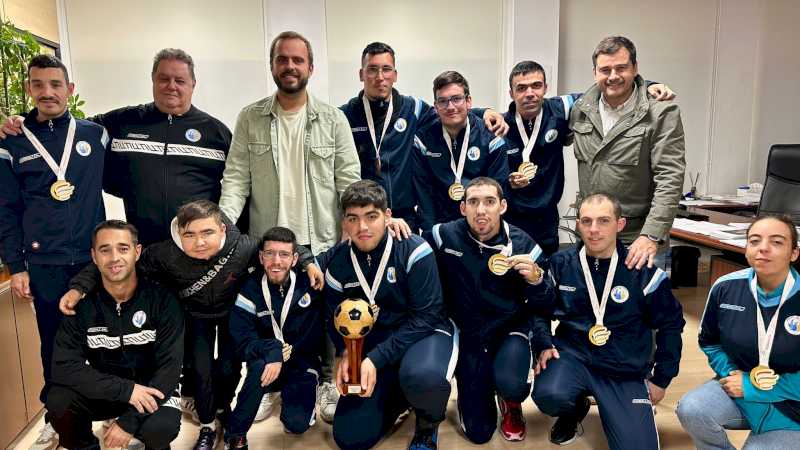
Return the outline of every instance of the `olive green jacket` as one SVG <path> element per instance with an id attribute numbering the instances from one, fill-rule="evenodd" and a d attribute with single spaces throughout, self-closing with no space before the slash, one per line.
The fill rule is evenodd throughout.
<path id="1" fill-rule="evenodd" d="M 603 128 L 598 106 L 600 91 L 597 85 L 592 86 L 575 104 L 570 114 L 570 125 L 574 140 L 574 151 L 578 166 L 579 188 L 581 199 L 592 193 L 603 192 L 615 195 L 621 203 L 623 217 L 627 218 L 627 225 L 619 237 L 624 243 L 629 244 L 641 234 L 651 235 L 664 240 L 669 233 L 682 194 L 685 168 L 685 149 L 684 132 L 678 105 L 672 102 L 659 102 L 648 97 L 644 80 L 638 75 L 635 80 L 636 103 L 634 109 L 618 121 L 605 137 L 602 132 Z"/>
<path id="2" fill-rule="evenodd" d="M 348 121 L 339 109 L 318 100 L 308 93 L 306 128 L 304 146 L 307 197 L 305 204 L 298 204 L 295 208 L 307 208 L 312 253 L 318 254 L 336 244 L 340 237 L 340 196 L 347 186 L 360 179 L 360 164 Z M 277 104 L 274 94 L 245 107 L 238 117 L 223 176 L 220 206 L 227 216 L 235 222 L 241 214 L 246 200 L 250 196 L 250 212 L 249 234 L 259 238 L 266 230 L 277 225 L 280 187 L 277 172 L 277 153 L 272 150 L 278 141 Z"/>

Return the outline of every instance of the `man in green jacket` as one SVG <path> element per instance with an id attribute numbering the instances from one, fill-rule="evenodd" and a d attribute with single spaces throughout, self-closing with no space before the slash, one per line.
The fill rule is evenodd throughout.
<path id="1" fill-rule="evenodd" d="M 233 221 L 238 219 L 249 197 L 250 201 L 250 236 L 260 236 L 273 226 L 283 226 L 295 232 L 299 244 L 309 246 L 315 255 L 323 252 L 337 243 L 340 237 L 339 197 L 347 186 L 360 179 L 360 164 L 347 119 L 339 109 L 318 100 L 307 92 L 306 86 L 313 71 L 313 53 L 308 39 L 297 33 L 288 31 L 280 34 L 273 40 L 270 50 L 270 64 L 272 76 L 277 86 L 277 92 L 244 108 L 238 118 L 222 181 L 221 208 Z"/>
<path id="2" fill-rule="evenodd" d="M 243 108 L 238 118 L 223 177 L 220 207 L 234 222 L 238 219 L 248 198 L 250 218 L 249 235 L 261 237 L 266 230 L 281 225 L 295 232 L 297 243 L 310 248 L 314 254 L 321 254 L 339 241 L 341 216 L 339 198 L 347 186 L 361 178 L 359 160 L 348 121 L 341 110 L 316 99 L 305 89 L 313 70 L 313 53 L 309 41 L 297 32 L 287 31 L 276 36 L 270 47 L 270 68 L 278 92 Z M 329 423 L 333 420 L 338 394 L 332 382 L 333 345 L 328 340 L 326 353 L 323 357 L 318 397 L 321 417 Z M 263 398 L 256 420 L 268 417 L 273 405 L 272 393 Z"/>
<path id="3" fill-rule="evenodd" d="M 627 224 L 619 236 L 622 242 L 630 247 L 625 263 L 629 267 L 652 266 L 660 243 L 664 243 L 669 234 L 682 192 L 685 168 L 685 142 L 679 107 L 671 102 L 660 102 L 648 97 L 644 80 L 638 74 L 635 45 L 623 36 L 611 36 L 602 40 L 593 52 L 594 77 L 596 82 L 575 104 L 570 115 L 570 125 L 574 138 L 574 151 L 578 166 L 580 196 L 584 197 L 593 192 L 613 193 L 620 201 Z"/>

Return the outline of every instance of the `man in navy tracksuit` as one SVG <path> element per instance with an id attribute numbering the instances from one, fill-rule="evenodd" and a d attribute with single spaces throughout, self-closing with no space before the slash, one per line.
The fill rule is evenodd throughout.
<path id="1" fill-rule="evenodd" d="M 263 270 L 256 271 L 245 283 L 230 314 L 230 330 L 239 358 L 247 363 L 247 375 L 238 396 L 237 405 L 226 428 L 226 444 L 230 449 L 247 449 L 246 433 L 252 425 L 262 396 L 267 392 L 282 392 L 281 422 L 288 433 L 303 434 L 315 421 L 315 400 L 320 368 L 320 354 L 323 334 L 322 319 L 323 304 L 319 294 L 311 288 L 308 278 L 294 270 L 299 258 L 294 232 L 286 228 L 275 227 L 265 232 L 260 245 L 259 257 Z"/>
<path id="2" fill-rule="evenodd" d="M 659 445 L 652 407 L 661 400 L 669 383 L 678 373 L 682 342 L 681 335 L 684 323 L 681 306 L 671 293 L 666 273 L 659 269 L 628 269 L 624 264 L 627 249 L 615 238 L 625 225 L 617 199 L 604 194 L 594 194 L 584 199 L 579 209 L 578 226 L 584 245 L 557 253 L 549 261 L 549 271 L 556 295 L 548 311 L 540 310 L 534 333 L 534 351 L 540 352 L 532 397 L 539 409 L 547 415 L 559 417 L 551 431 L 550 441 L 563 445 L 575 439 L 577 426 L 589 410 L 588 395 L 592 395 L 597 401 L 603 426 L 610 449 L 657 450 Z M 560 320 L 555 336 L 551 336 L 551 320 Z M 656 345 L 653 350 L 653 331 Z"/>
<path id="3" fill-rule="evenodd" d="M 413 173 L 413 151 L 414 137 L 419 127 L 437 117 L 432 107 L 419 98 L 400 94 L 393 86 L 397 79 L 394 50 L 387 44 L 380 42 L 372 42 L 362 51 L 359 78 L 363 83 L 363 90 L 341 107 L 350 124 L 361 164 L 362 178 L 378 182 L 387 192 L 388 206 L 392 211 L 392 217 L 404 219 L 413 230 L 417 230 L 414 208 L 418 202 L 410 180 Z M 495 111 L 485 110 L 480 115 L 485 119 L 485 125 L 494 131 L 496 125 L 505 130 L 502 116 Z M 368 113 L 373 120 L 368 120 Z"/>
<path id="4" fill-rule="evenodd" d="M 547 88 L 545 73 L 542 66 L 532 61 L 523 61 L 514 66 L 509 77 L 510 95 L 513 100 L 504 116 L 510 129 L 506 139 L 509 147 L 507 151 L 510 175 L 509 208 L 506 219 L 529 234 L 539 244 L 546 255 L 550 255 L 558 250 L 558 205 L 564 189 L 564 169 L 563 146 L 568 144 L 568 125 L 570 108 L 579 95 L 568 95 L 552 98 L 544 98 Z M 523 160 L 533 163 L 537 168 L 535 175 L 532 179 L 525 178 L 518 170 Z"/>
<path id="5" fill-rule="evenodd" d="M 24 119 L 25 133 L 0 141 L 0 257 L 10 268 L 12 275 L 12 291 L 17 298 L 33 299 L 41 343 L 41 353 L 45 384 L 39 399 L 45 403 L 50 383 L 51 361 L 55 334 L 62 317 L 57 303 L 67 288 L 69 279 L 90 261 L 91 236 L 94 226 L 106 217 L 101 195 L 104 157 L 110 140 L 103 127 L 84 120 L 74 119 L 67 110 L 67 100 L 74 89 L 63 64 L 56 57 L 40 55 L 29 62 L 26 89 L 37 106 Z M 69 159 L 63 158 L 65 150 Z"/>
<path id="6" fill-rule="evenodd" d="M 465 186 L 475 177 L 486 176 L 493 178 L 504 187 L 508 184 L 507 145 L 504 139 L 496 136 L 489 131 L 477 116 L 468 112 L 472 104 L 467 81 L 459 72 L 448 71 L 439 75 L 434 81 L 435 104 L 438 118 L 427 123 L 419 130 L 415 138 L 415 168 L 413 180 L 418 198 L 420 225 L 423 231 L 430 230 L 434 224 L 455 220 L 461 217 L 459 206 Z"/>
<path id="7" fill-rule="evenodd" d="M 409 446 L 410 450 L 433 450 L 437 448 L 438 425 L 445 417 L 446 404 L 450 394 L 450 380 L 457 356 L 457 335 L 453 326 L 446 318 L 435 258 L 428 243 L 416 234 L 399 241 L 386 232 L 386 225 L 391 215 L 383 189 L 373 181 L 363 180 L 352 184 L 342 195 L 345 230 L 352 240 L 338 245 L 325 254 L 326 277 L 325 298 L 329 324 L 336 307 L 346 298 L 365 299 L 378 311 L 373 330 L 365 337 L 361 370 L 362 395 L 358 396 L 341 396 L 336 411 L 333 426 L 333 437 L 339 447 L 346 450 L 372 448 L 410 405 L 415 409 L 417 420 L 415 434 Z M 341 336 L 330 326 L 329 331 L 341 357 L 337 362 L 336 384 L 342 393 L 348 367 L 347 356 Z"/>
<path id="8" fill-rule="evenodd" d="M 462 219 L 437 225 L 424 234 L 435 250 L 440 270 L 448 313 L 459 328 L 460 349 L 456 371 L 459 392 L 458 409 L 462 428 L 467 438 L 476 443 L 485 443 L 491 438 L 497 425 L 495 394 L 503 416 L 499 429 L 505 440 L 518 441 L 525 438 L 525 426 L 521 405 L 530 392 L 529 376 L 531 368 L 530 343 L 532 305 L 545 300 L 553 294 L 548 282 L 543 282 L 543 272 L 536 263 L 542 256 L 542 250 L 523 231 L 500 218 L 507 206 L 501 186 L 492 178 L 480 177 L 472 180 L 466 188 L 465 200 L 461 203 Z M 508 271 L 492 272 L 487 264 L 497 254 L 508 258 Z"/>

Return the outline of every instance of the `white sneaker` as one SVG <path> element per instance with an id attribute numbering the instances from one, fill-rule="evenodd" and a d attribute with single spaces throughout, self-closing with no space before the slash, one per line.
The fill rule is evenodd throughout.
<path id="1" fill-rule="evenodd" d="M 45 423 L 37 439 L 29 448 L 29 450 L 50 450 L 54 449 L 58 446 L 59 440 L 58 435 L 50 423 Z"/>
<path id="2" fill-rule="evenodd" d="M 272 414 L 274 410 L 280 394 L 278 391 L 274 393 L 268 393 L 264 394 L 262 398 L 257 412 L 254 421 L 258 422 L 262 421 L 266 419 Z"/>
<path id="3" fill-rule="evenodd" d="M 340 395 L 335 385 L 329 382 L 326 382 L 318 387 L 317 394 L 317 401 L 319 405 L 319 410 L 320 416 L 326 423 L 332 423 L 334 418 L 337 403 Z"/>
<path id="4" fill-rule="evenodd" d="M 198 414 L 196 410 L 194 398 L 192 397 L 181 397 L 181 407 L 182 413 L 188 416 L 195 424 L 199 425 L 200 423 Z"/>

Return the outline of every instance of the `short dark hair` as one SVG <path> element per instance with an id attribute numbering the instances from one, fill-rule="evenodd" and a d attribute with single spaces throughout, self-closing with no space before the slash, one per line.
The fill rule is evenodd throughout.
<path id="1" fill-rule="evenodd" d="M 468 191 L 472 188 L 479 186 L 486 185 L 494 187 L 497 191 L 498 196 L 500 201 L 504 199 L 504 195 L 502 187 L 495 179 L 489 177 L 481 176 L 472 179 L 467 185 L 464 192 L 465 193 L 464 197 L 462 201 L 466 200 Z"/>
<path id="2" fill-rule="evenodd" d="M 289 229 L 284 227 L 277 226 L 269 229 L 264 233 L 259 243 L 259 249 L 263 250 L 266 243 L 271 241 L 278 242 L 288 243 L 292 244 L 292 251 L 296 253 L 298 247 L 295 233 Z"/>
<path id="3" fill-rule="evenodd" d="M 609 201 L 612 205 L 613 212 L 617 220 L 622 217 L 621 205 L 618 199 L 614 195 L 602 192 L 597 192 L 591 194 L 586 197 L 581 199 L 577 207 L 577 216 L 580 220 L 580 212 L 583 205 L 590 203 L 599 203 L 603 201 Z"/>
<path id="4" fill-rule="evenodd" d="M 370 180 L 361 180 L 353 183 L 346 188 L 341 197 L 342 210 L 345 211 L 351 207 L 360 207 L 373 206 L 385 212 L 388 207 L 387 195 L 384 189 L 377 182 Z"/>
<path id="5" fill-rule="evenodd" d="M 628 49 L 631 64 L 636 65 L 637 61 L 635 44 L 631 40 L 623 36 L 608 36 L 599 42 L 592 55 L 593 68 L 596 68 L 596 61 L 598 56 L 602 54 L 605 55 L 610 55 L 616 53 L 622 48 Z"/>
<path id="6" fill-rule="evenodd" d="M 792 250 L 798 247 L 798 234 L 796 226 L 791 216 L 787 214 L 765 214 L 757 217 L 747 228 L 746 236 L 749 237 L 751 228 L 758 222 L 769 219 L 773 219 L 783 223 L 790 229 L 791 246 Z"/>
<path id="7" fill-rule="evenodd" d="M 222 211 L 216 203 L 204 199 L 202 200 L 197 200 L 186 203 L 179 208 L 176 215 L 177 221 L 178 228 L 184 228 L 193 221 L 201 219 L 214 218 L 218 224 L 222 224 Z"/>
<path id="8" fill-rule="evenodd" d="M 69 83 L 69 76 L 66 67 L 61 60 L 54 56 L 45 54 L 41 54 L 33 57 L 29 62 L 27 67 L 28 79 L 30 79 L 31 69 L 34 68 L 44 69 L 49 68 L 57 68 L 62 70 L 66 82 Z"/>
<path id="9" fill-rule="evenodd" d="M 283 39 L 298 39 L 305 43 L 307 50 L 309 61 L 309 65 L 313 65 L 313 53 L 311 45 L 308 39 L 299 33 L 292 31 L 284 31 L 279 34 L 275 37 L 271 43 L 270 50 L 270 67 L 272 68 L 275 55 L 276 48 L 279 41 Z"/>
<path id="10" fill-rule="evenodd" d="M 187 53 L 184 50 L 175 48 L 164 48 L 155 55 L 151 72 L 151 78 L 154 78 L 157 71 L 158 66 L 162 60 L 175 60 L 187 64 L 190 75 L 193 81 L 196 81 L 193 58 Z"/>
<path id="11" fill-rule="evenodd" d="M 391 46 L 382 42 L 372 42 L 366 46 L 362 52 L 361 60 L 363 67 L 364 62 L 368 55 L 370 56 L 375 55 L 386 53 L 390 54 L 392 58 L 393 64 L 395 64 L 395 52 Z"/>
<path id="12" fill-rule="evenodd" d="M 433 82 L 433 87 L 434 101 L 437 94 L 437 91 L 450 84 L 458 84 L 463 88 L 465 96 L 469 97 L 470 95 L 469 86 L 467 81 L 459 72 L 453 71 L 445 71 L 436 77 Z"/>
<path id="13" fill-rule="evenodd" d="M 138 237 L 139 233 L 135 226 L 125 221 L 114 219 L 110 219 L 99 223 L 95 227 L 92 234 L 92 248 L 95 248 L 97 237 L 100 231 L 108 229 L 117 230 L 125 230 L 129 232 L 131 236 L 134 245 L 138 245 L 139 242 Z"/>
<path id="14" fill-rule="evenodd" d="M 513 79 L 514 77 L 531 73 L 542 72 L 543 80 L 546 84 L 546 74 L 544 68 L 539 63 L 532 61 L 528 60 L 524 60 L 516 64 L 509 75 L 509 87 L 513 89 Z"/>

